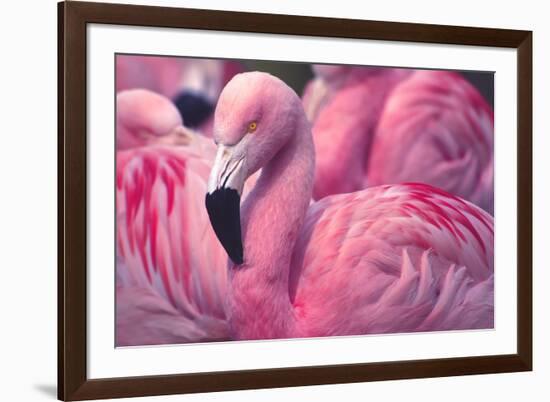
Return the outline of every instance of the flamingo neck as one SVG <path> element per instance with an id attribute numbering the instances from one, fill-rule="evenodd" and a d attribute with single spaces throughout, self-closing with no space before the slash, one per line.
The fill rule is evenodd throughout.
<path id="1" fill-rule="evenodd" d="M 237 339 L 263 339 L 293 337 L 299 336 L 294 310 L 289 297 L 289 275 L 292 252 L 310 202 L 313 183 L 314 165 L 314 149 L 309 124 L 302 112 L 298 119 L 295 132 L 289 141 L 262 170 L 262 174 L 256 185 L 242 206 L 242 220 L 244 255 L 245 263 L 241 266 L 231 268 L 229 273 L 228 316 L 233 335 Z"/>

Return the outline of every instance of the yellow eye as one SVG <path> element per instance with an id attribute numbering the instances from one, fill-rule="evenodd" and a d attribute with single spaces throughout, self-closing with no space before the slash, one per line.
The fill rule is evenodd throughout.
<path id="1" fill-rule="evenodd" d="M 249 133 L 253 133 L 256 129 L 257 128 L 257 124 L 256 122 L 253 122 L 249 123 L 248 127 L 248 131 Z"/>

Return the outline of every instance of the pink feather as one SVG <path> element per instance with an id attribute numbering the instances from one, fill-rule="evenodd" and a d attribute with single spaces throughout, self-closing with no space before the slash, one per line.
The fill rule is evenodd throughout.
<path id="1" fill-rule="evenodd" d="M 493 112 L 475 88 L 456 73 L 440 71 L 384 69 L 326 66 L 317 68 L 318 77 L 310 83 L 304 95 L 304 106 L 312 122 L 317 158 L 316 177 L 314 195 L 316 200 L 330 194 L 354 191 L 370 186 L 411 181 L 431 184 L 471 201 L 489 212 L 493 211 Z M 340 180 L 346 174 L 348 180 Z"/>
<path id="2" fill-rule="evenodd" d="M 117 345 L 179 343 L 226 339 L 228 335 L 223 306 L 226 284 L 225 256 L 209 224 L 200 194 L 205 193 L 210 162 L 192 148 L 145 147 L 117 153 L 117 248 L 119 259 L 117 267 Z"/>

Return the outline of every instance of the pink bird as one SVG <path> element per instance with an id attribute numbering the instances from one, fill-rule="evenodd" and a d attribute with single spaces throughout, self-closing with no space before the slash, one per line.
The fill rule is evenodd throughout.
<path id="1" fill-rule="evenodd" d="M 309 123 L 297 95 L 283 81 L 264 73 L 253 72 L 238 75 L 230 81 L 221 94 L 215 114 L 215 138 L 218 144 L 218 153 L 209 179 L 206 205 L 212 226 L 230 258 L 225 305 L 231 339 L 262 339 L 482 328 L 493 328 L 493 219 L 488 213 L 460 198 L 424 184 L 385 185 L 356 192 L 327 197 L 311 205 L 309 201 L 314 183 L 315 151 Z M 245 179 L 261 168 L 262 174 L 240 208 L 240 197 Z"/>
<path id="2" fill-rule="evenodd" d="M 355 191 L 370 186 L 412 181 L 431 184 L 476 204 L 491 213 L 493 209 L 493 112 L 477 90 L 458 74 L 452 72 L 340 66 L 314 66 L 317 76 L 307 87 L 304 96 L 304 106 L 313 124 L 313 133 L 317 158 L 314 198 L 319 199 L 330 194 Z"/>
<path id="3" fill-rule="evenodd" d="M 163 96 L 145 89 L 123 90 L 116 95 L 116 142 L 118 150 L 128 149 L 148 145 L 163 143 L 177 145 L 189 143 L 189 136 L 182 126 L 183 122 L 178 111 L 171 101 Z"/>
<path id="4" fill-rule="evenodd" d="M 150 146 L 117 152 L 117 281 L 116 304 L 116 346 L 197 342 L 229 339 L 229 334 L 224 309 L 226 282 L 226 256 L 209 225 L 201 194 L 206 192 L 208 174 L 211 168 L 211 160 L 202 156 L 199 147 L 177 147 Z"/>
<path id="5" fill-rule="evenodd" d="M 144 89 L 124 90 L 117 94 L 117 204 L 117 245 L 116 342 L 118 346 L 193 342 L 226 339 L 228 334 L 223 308 L 223 295 L 225 291 L 226 272 L 223 268 L 225 256 L 209 226 L 200 195 L 205 193 L 208 176 L 215 153 L 215 148 L 212 142 L 184 127 L 179 113 L 173 103 L 163 96 Z"/>
<path id="6" fill-rule="evenodd" d="M 242 67 L 239 62 L 208 59 L 197 59 L 174 57 L 139 56 L 133 55 L 118 55 L 116 59 L 116 85 L 117 91 L 140 88 L 147 89 L 163 95 L 172 100 L 186 122 L 186 126 L 198 130 L 202 135 L 211 136 L 213 110 L 221 89 L 235 74 L 242 71 Z"/>

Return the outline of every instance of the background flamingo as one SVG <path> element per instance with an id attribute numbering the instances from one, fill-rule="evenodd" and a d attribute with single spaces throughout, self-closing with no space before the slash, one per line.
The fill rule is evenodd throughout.
<path id="1" fill-rule="evenodd" d="M 197 130 L 203 135 L 211 136 L 213 110 L 221 89 L 235 74 L 242 71 L 242 67 L 239 62 L 208 59 L 193 59 L 177 57 L 167 57 L 124 55 L 118 55 L 116 59 L 116 85 L 117 91 L 139 88 L 149 89 L 165 96 L 174 102 L 187 126 Z"/>
<path id="2" fill-rule="evenodd" d="M 168 98 L 145 89 L 119 91 L 117 96 L 117 245 L 116 342 L 118 346 L 191 342 L 227 339 L 227 328 L 223 308 L 226 274 L 223 269 L 224 255 L 208 224 L 199 194 L 203 194 L 215 149 L 211 142 L 183 127 L 180 113 Z"/>
<path id="3" fill-rule="evenodd" d="M 117 254 L 116 341 L 118 346 L 194 342 L 227 339 L 228 331 L 223 308 L 226 276 L 226 256 L 210 228 L 200 195 L 206 193 L 206 184 L 216 150 L 212 141 L 182 126 L 181 118 L 175 106 L 164 96 L 142 89 L 120 91 L 117 96 Z M 252 177 L 246 187 L 252 186 L 256 178 Z"/>
<path id="4" fill-rule="evenodd" d="M 341 66 L 314 66 L 318 77 L 310 83 L 304 94 L 304 106 L 312 122 L 317 161 L 314 197 L 318 199 L 330 194 L 354 191 L 368 186 L 414 181 L 432 184 L 473 202 L 492 213 L 493 203 L 493 112 L 477 90 L 458 74 L 454 72 Z"/>
<path id="5" fill-rule="evenodd" d="M 245 73 L 235 77 L 222 92 L 216 111 L 215 131 L 219 149 L 209 182 L 206 204 L 213 227 L 233 262 L 230 266 L 226 309 L 233 339 L 253 339 L 493 327 L 493 221 L 490 215 L 473 205 L 447 193 L 424 184 L 409 184 L 377 187 L 357 192 L 328 197 L 310 206 L 309 200 L 313 185 L 315 159 L 310 127 L 298 97 L 282 81 L 263 73 Z M 242 244 L 239 199 L 245 179 L 260 168 L 262 175 L 242 205 Z"/>
<path id="6" fill-rule="evenodd" d="M 117 282 L 116 305 L 117 310 L 116 331 L 117 346 L 195 342 L 227 339 L 229 335 L 223 307 L 226 287 L 226 257 L 209 225 L 200 194 L 206 193 L 206 180 L 212 163 L 192 147 L 179 147 L 152 146 L 117 152 Z"/>
<path id="7" fill-rule="evenodd" d="M 178 111 L 171 101 L 163 96 L 144 89 L 135 89 L 118 92 L 116 99 L 116 143 L 119 150 L 164 142 L 168 144 L 185 144 L 190 140 L 180 128 L 183 122 Z"/>

